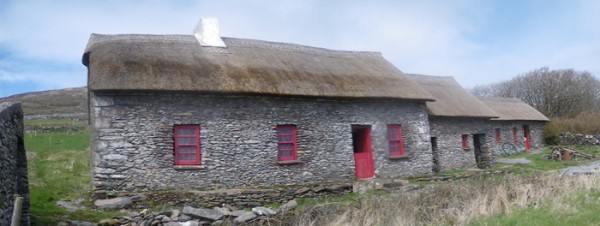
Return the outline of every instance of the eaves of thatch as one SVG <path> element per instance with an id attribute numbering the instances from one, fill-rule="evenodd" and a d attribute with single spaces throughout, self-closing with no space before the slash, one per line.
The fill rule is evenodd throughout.
<path id="1" fill-rule="evenodd" d="M 497 113 L 498 113 L 499 117 L 492 120 L 505 121 L 549 121 L 549 119 L 540 112 L 531 106 L 524 102 L 515 98 L 488 97 L 478 97 L 479 99 Z"/>
<path id="2" fill-rule="evenodd" d="M 88 67 L 89 77 L 88 84 L 90 91 L 174 91 L 237 94 L 361 98 L 384 98 L 433 101 L 433 97 L 423 90 L 418 84 L 407 77 L 377 52 L 364 52 L 338 51 L 291 44 L 232 38 L 222 38 L 228 47 L 204 47 L 191 35 L 106 35 L 92 34 L 83 56 L 83 64 Z"/>
<path id="3" fill-rule="evenodd" d="M 435 76 L 412 74 L 405 74 L 411 79 L 415 81 L 436 99 L 436 101 L 426 103 L 428 111 L 430 116 L 449 117 L 465 117 L 488 118 L 494 118 L 499 116 L 491 109 L 477 98 L 468 92 L 455 81 L 453 77 L 447 76 Z"/>

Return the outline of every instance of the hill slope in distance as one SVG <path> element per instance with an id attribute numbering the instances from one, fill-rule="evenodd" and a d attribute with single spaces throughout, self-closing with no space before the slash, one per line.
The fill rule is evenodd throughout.
<path id="1" fill-rule="evenodd" d="M 35 92 L 26 93 L 0 98 L 0 102 L 21 102 L 23 108 L 24 114 L 26 118 L 67 118 L 88 119 L 88 94 L 87 87 L 77 87 L 75 88 L 70 88 L 54 90 Z"/>

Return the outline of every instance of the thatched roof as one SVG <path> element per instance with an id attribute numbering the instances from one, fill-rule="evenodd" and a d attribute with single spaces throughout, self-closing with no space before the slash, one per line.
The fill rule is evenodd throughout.
<path id="1" fill-rule="evenodd" d="M 549 121 L 549 119 L 537 110 L 526 103 L 514 98 L 487 97 L 478 97 L 481 101 L 487 105 L 493 110 L 501 117 L 492 120 L 498 120 L 507 121 L 512 120 L 535 121 Z"/>
<path id="2" fill-rule="evenodd" d="M 298 45 L 245 39 L 223 38 L 227 48 L 202 47 L 192 35 L 106 35 L 92 34 L 83 57 L 83 64 L 89 67 L 89 87 L 91 91 L 139 90 L 162 91 L 188 91 L 214 93 L 249 94 L 367 98 L 387 98 L 421 100 L 434 100 L 431 96 L 376 52 L 364 52 L 336 51 Z"/>
<path id="3" fill-rule="evenodd" d="M 430 116 L 457 117 L 467 117 L 490 118 L 499 116 L 478 99 L 467 91 L 456 82 L 453 77 L 447 76 L 448 77 L 411 74 L 405 74 L 410 78 L 414 80 L 429 93 L 433 96 L 436 101 L 426 103 Z"/>

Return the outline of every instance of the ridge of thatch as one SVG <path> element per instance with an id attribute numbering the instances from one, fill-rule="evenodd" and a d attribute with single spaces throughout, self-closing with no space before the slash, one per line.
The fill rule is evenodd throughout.
<path id="1" fill-rule="evenodd" d="M 526 121 L 549 121 L 549 119 L 540 112 L 531 106 L 524 102 L 518 99 L 514 98 L 492 97 L 478 97 L 480 100 L 497 113 L 498 113 L 499 117 L 492 120 L 507 121 L 515 121 L 519 120 Z"/>
<path id="2" fill-rule="evenodd" d="M 466 90 L 451 76 L 436 76 L 413 74 L 405 74 L 416 82 L 437 100 L 434 102 L 428 102 L 426 103 L 429 115 L 433 116 L 454 117 L 467 117 L 490 118 L 494 118 L 499 116 L 495 112 Z"/>
<path id="3" fill-rule="evenodd" d="M 382 57 L 381 53 L 371 52 L 338 51 L 292 44 L 233 38 L 223 38 L 227 48 L 209 47 L 202 47 L 192 35 L 106 35 L 92 34 L 83 56 L 83 64 L 88 66 L 90 91 L 185 91 L 217 93 L 278 95 L 365 98 L 388 98 L 433 101 L 432 97 L 415 82 L 407 78 L 403 73 Z"/>

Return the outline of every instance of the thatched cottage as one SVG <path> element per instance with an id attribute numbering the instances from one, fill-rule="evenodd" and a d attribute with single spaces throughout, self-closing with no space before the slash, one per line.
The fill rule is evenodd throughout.
<path id="1" fill-rule="evenodd" d="M 108 191 L 127 191 L 173 189 L 209 189 L 216 186 L 230 188 L 248 188 L 266 186 L 325 183 L 377 176 L 397 176 L 430 173 L 433 165 L 426 102 L 435 99 L 414 81 L 408 78 L 377 52 L 338 51 L 292 44 L 233 38 L 220 38 L 216 29 L 197 29 L 196 35 L 106 35 L 92 34 L 83 57 L 83 64 L 87 66 L 91 119 L 94 186 L 99 197 Z M 203 21 L 205 27 L 211 25 L 211 21 Z"/>
<path id="2" fill-rule="evenodd" d="M 490 132 L 494 134 L 493 138 L 493 142 L 497 145 L 507 142 L 513 144 L 520 151 L 527 151 L 539 148 L 543 146 L 543 126 L 550 120 L 534 108 L 518 99 L 512 98 L 488 97 L 479 97 L 479 99 L 495 112 L 498 114 L 498 117 L 491 120 L 490 123 L 491 127 Z M 498 147 L 494 150 L 498 151 Z"/>
<path id="3" fill-rule="evenodd" d="M 498 114 L 462 87 L 451 77 L 434 76 L 410 74 L 409 77 L 414 80 L 435 98 L 436 102 L 428 102 L 426 105 L 428 110 L 434 167 L 432 171 L 444 171 L 452 169 L 474 167 L 478 166 L 484 168 L 493 165 L 492 146 L 492 138 L 489 133 L 490 123 L 490 119 L 498 117 Z"/>

